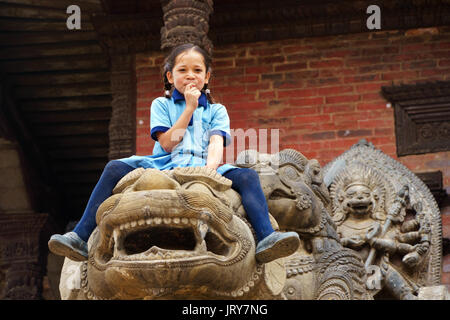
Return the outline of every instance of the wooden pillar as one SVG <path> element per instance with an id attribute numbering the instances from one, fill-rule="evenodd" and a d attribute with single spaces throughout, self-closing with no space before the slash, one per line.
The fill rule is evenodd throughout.
<path id="1" fill-rule="evenodd" d="M 110 56 L 111 60 L 111 81 L 112 103 L 112 114 L 109 126 L 109 140 L 110 146 L 108 155 L 110 160 L 119 158 L 128 157 L 135 154 L 136 148 L 136 92 L 135 57 L 135 54 L 113 54 Z"/>
<path id="2" fill-rule="evenodd" d="M 134 25 L 132 17 L 119 17 L 106 14 L 92 16 L 92 21 L 97 33 L 101 45 L 106 53 L 105 58 L 109 60 L 110 66 L 110 75 L 112 102 L 112 113 L 109 126 L 109 150 L 108 157 L 110 160 L 127 157 L 135 154 L 136 150 L 136 85 L 135 62 L 135 55 L 139 46 L 134 44 L 138 42 L 139 38 L 132 38 L 136 35 L 141 35 L 140 28 L 144 30 L 149 27 L 144 24 Z"/>
<path id="3" fill-rule="evenodd" d="M 169 50 L 174 47 L 186 43 L 193 43 L 203 48 L 211 54 L 213 47 L 212 43 L 208 37 L 209 25 L 209 18 L 213 11 L 213 0 L 161 0 L 163 12 L 164 25 L 161 29 L 161 50 Z"/>

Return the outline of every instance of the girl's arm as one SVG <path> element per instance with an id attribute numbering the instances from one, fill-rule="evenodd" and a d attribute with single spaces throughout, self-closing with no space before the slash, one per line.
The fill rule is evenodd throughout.
<path id="1" fill-rule="evenodd" d="M 179 118 L 175 123 L 168 131 L 164 132 L 159 132 L 155 134 L 161 146 L 166 152 L 170 153 L 174 148 L 182 139 L 184 135 L 193 113 L 195 109 L 191 110 L 186 108 L 183 112 Z"/>
<path id="2" fill-rule="evenodd" d="M 184 94 L 186 102 L 186 107 L 182 114 L 172 127 L 166 132 L 158 132 L 156 136 L 162 148 L 167 152 L 171 152 L 174 148 L 182 139 L 185 133 L 186 129 L 195 110 L 198 106 L 198 99 L 202 93 L 192 84 L 187 84 Z"/>
<path id="3" fill-rule="evenodd" d="M 208 147 L 208 151 L 207 162 L 206 167 L 216 170 L 221 162 L 222 162 L 223 152 L 224 146 L 223 148 L 224 141 L 222 136 L 218 135 L 212 135 L 210 138 L 209 146 Z"/>

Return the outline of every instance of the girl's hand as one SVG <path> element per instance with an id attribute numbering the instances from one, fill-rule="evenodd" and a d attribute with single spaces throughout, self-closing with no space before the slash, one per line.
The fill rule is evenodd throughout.
<path id="1" fill-rule="evenodd" d="M 195 110 L 198 106 L 198 100 L 201 94 L 200 90 L 198 90 L 192 82 L 185 87 L 184 95 L 186 102 L 186 108 L 193 110 Z"/>

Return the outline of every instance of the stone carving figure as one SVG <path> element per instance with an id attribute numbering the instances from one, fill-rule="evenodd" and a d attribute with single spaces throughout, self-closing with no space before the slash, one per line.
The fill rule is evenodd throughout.
<path id="1" fill-rule="evenodd" d="M 357 250 L 365 262 L 366 268 L 375 273 L 371 289 L 379 291 L 383 283 L 393 296 L 398 299 L 416 299 L 415 293 L 418 288 L 414 283 L 410 283 L 397 269 L 392 261 L 397 258 L 393 256 L 398 254 L 405 269 L 417 266 L 428 252 L 430 242 L 430 224 L 420 212 L 412 219 L 405 222 L 406 210 L 412 210 L 409 200 L 409 189 L 407 185 L 396 193 L 392 185 L 375 169 L 360 163 L 356 163 L 341 172 L 330 186 L 333 209 L 333 218 L 340 234 L 342 245 Z M 416 205 L 419 210 L 420 204 Z"/>
<path id="2" fill-rule="evenodd" d="M 435 263 L 441 258 L 435 254 L 439 252 L 440 242 L 435 240 L 440 231 L 439 214 L 425 186 L 407 169 L 363 140 L 325 167 L 326 180 L 330 181 L 330 192 L 333 222 L 335 222 L 342 244 L 357 251 L 365 262 L 365 267 L 368 274 L 367 288 L 375 298 L 416 299 L 421 298 L 421 290 L 428 286 L 440 284 L 440 269 Z"/>
<path id="3" fill-rule="evenodd" d="M 250 167 L 257 171 L 269 206 L 269 211 L 276 220 L 282 230 L 295 231 L 299 233 L 302 245 L 295 254 L 287 258 L 285 262 L 287 277 L 284 293 L 287 299 L 372 299 L 365 287 L 366 275 L 362 261 L 356 252 L 343 247 L 336 231 L 336 227 L 329 213 L 330 198 L 326 187 L 323 182 L 323 175 L 318 161 L 314 159 L 309 160 L 300 153 L 291 149 L 286 149 L 276 154 L 265 154 L 259 153 L 254 150 L 246 150 L 238 156 L 237 164 L 241 166 Z"/>

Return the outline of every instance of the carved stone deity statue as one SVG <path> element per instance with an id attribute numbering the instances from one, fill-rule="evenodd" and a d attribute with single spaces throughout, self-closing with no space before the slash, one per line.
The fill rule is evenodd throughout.
<path id="1" fill-rule="evenodd" d="M 325 167 L 326 173 L 326 180 L 330 181 L 330 194 L 332 206 L 332 218 L 336 225 L 343 246 L 356 250 L 365 262 L 365 267 L 368 274 L 367 288 L 374 297 L 401 299 L 420 299 L 421 288 L 440 284 L 440 251 L 441 241 L 438 237 L 441 229 L 439 211 L 429 191 L 413 173 L 366 142 L 362 141 Z"/>

